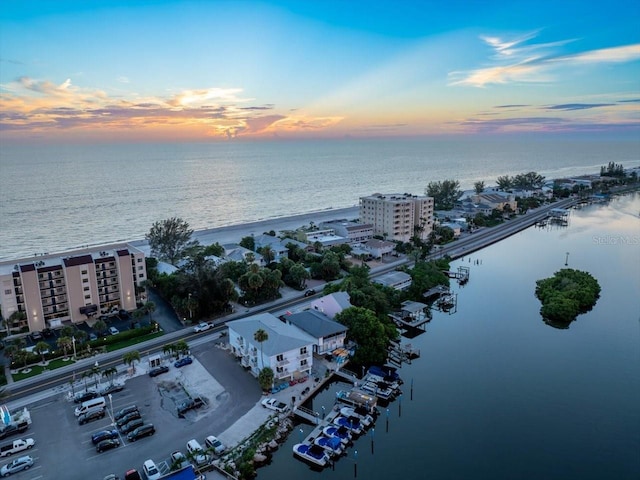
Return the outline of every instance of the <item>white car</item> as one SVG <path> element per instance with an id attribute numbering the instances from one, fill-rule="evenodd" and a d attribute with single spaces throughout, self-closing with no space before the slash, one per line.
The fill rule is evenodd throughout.
<path id="1" fill-rule="evenodd" d="M 193 330 L 194 330 L 195 333 L 199 333 L 208 330 L 213 327 L 213 325 L 209 323 L 205 322 L 202 322 L 195 326 Z"/>
<path id="2" fill-rule="evenodd" d="M 216 436 L 211 435 L 205 438 L 205 444 L 207 448 L 212 450 L 218 455 L 222 454 L 226 449 L 224 445 Z"/>
<path id="3" fill-rule="evenodd" d="M 149 459 L 144 462 L 143 466 L 143 470 L 148 480 L 158 480 L 162 476 L 159 470 L 153 460 Z"/>
<path id="4" fill-rule="evenodd" d="M 284 403 L 274 398 L 267 398 L 262 400 L 261 404 L 266 408 L 273 410 L 279 413 L 283 413 L 288 410 L 288 406 Z"/>
<path id="5" fill-rule="evenodd" d="M 116 335 L 120 333 L 118 329 L 117 328 L 112 326 L 112 327 L 109 328 L 109 333 L 112 335 Z"/>

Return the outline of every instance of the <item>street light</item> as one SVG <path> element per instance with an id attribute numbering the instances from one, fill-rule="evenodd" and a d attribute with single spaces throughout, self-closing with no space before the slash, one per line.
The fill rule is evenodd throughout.
<path id="1" fill-rule="evenodd" d="M 188 293 L 188 299 L 189 317 L 191 321 L 192 319 L 192 311 L 191 298 L 192 294 L 190 293 Z"/>
<path id="2" fill-rule="evenodd" d="M 112 400 L 112 394 L 110 393 L 109 392 L 108 397 L 110 404 L 111 415 L 112 425 L 115 423 L 114 416 Z"/>
<path id="3" fill-rule="evenodd" d="M 73 357 L 75 362 L 76 360 L 76 341 L 75 336 L 72 336 L 73 351 L 74 355 Z"/>

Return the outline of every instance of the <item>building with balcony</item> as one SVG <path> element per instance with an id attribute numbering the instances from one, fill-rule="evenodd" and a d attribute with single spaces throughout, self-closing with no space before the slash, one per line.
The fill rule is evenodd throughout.
<path id="1" fill-rule="evenodd" d="M 289 380 L 310 374 L 313 363 L 313 347 L 317 339 L 292 325 L 285 323 L 270 313 L 262 313 L 228 323 L 229 334 L 228 339 L 233 354 L 239 359 L 242 366 L 250 370 L 256 377 L 263 368 L 268 367 L 273 370 L 275 380 Z M 258 330 L 264 331 L 268 337 L 263 342 L 259 342 L 255 339 L 255 335 Z"/>
<path id="2" fill-rule="evenodd" d="M 373 225 L 373 231 L 375 235 L 381 236 L 388 240 L 407 242 L 415 235 L 425 241 L 433 229 L 433 221 L 434 201 L 432 197 L 410 195 L 412 194 L 381 194 L 377 193 L 370 196 L 360 198 L 359 217 L 360 223 Z"/>
<path id="3" fill-rule="evenodd" d="M 94 249 L 78 250 L 55 255 L 41 255 L 29 258 L 0 262 L 0 303 L 7 326 L 8 333 L 18 333 L 24 331 L 40 331 L 46 328 L 55 328 L 67 324 L 79 323 L 96 316 L 124 310 L 134 310 L 137 306 L 139 287 L 147 279 L 144 253 L 128 244 L 117 244 Z M 22 318 L 15 321 L 7 320 L 16 312 L 23 312 Z"/>
<path id="4" fill-rule="evenodd" d="M 344 347 L 348 328 L 344 325 L 335 321 L 325 314 L 315 309 L 308 309 L 284 317 L 287 323 L 296 327 L 305 332 L 315 339 L 315 343 L 313 347 L 313 353 L 321 355 L 332 352 L 336 349 Z"/>

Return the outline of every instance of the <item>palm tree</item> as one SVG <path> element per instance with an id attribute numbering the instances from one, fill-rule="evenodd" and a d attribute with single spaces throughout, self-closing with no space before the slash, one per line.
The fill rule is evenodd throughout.
<path id="1" fill-rule="evenodd" d="M 110 367 L 102 371 L 102 377 L 104 378 L 108 378 L 111 385 L 112 383 L 113 385 L 113 378 L 117 373 L 118 372 L 116 367 Z"/>
<path id="2" fill-rule="evenodd" d="M 155 310 L 156 308 L 156 304 L 152 301 L 147 301 L 142 307 L 145 313 L 148 313 L 149 317 L 149 321 L 151 322 L 152 318 L 152 314 Z"/>
<path id="3" fill-rule="evenodd" d="M 98 320 L 94 325 L 93 327 L 98 333 L 102 335 L 107 329 L 108 328 L 106 322 L 102 320 Z"/>
<path id="4" fill-rule="evenodd" d="M 139 362 L 141 358 L 140 354 L 137 350 L 133 350 L 133 351 L 128 352 L 123 355 L 123 360 L 125 364 L 132 367 L 133 369 L 134 374 L 135 372 L 135 362 L 137 361 Z"/>
<path id="5" fill-rule="evenodd" d="M 43 365 L 45 362 L 45 354 L 49 351 L 50 345 L 42 340 L 35 345 L 34 350 L 37 354 L 41 355 L 42 363 Z"/>
<path id="6" fill-rule="evenodd" d="M 165 344 L 162 350 L 165 355 L 167 354 L 172 355 L 176 350 L 176 345 L 174 344 Z"/>
<path id="7" fill-rule="evenodd" d="M 182 340 L 177 341 L 174 346 L 177 360 L 181 355 L 185 354 L 189 351 L 189 347 L 186 341 Z"/>
<path id="8" fill-rule="evenodd" d="M 254 340 L 260 343 L 261 356 L 262 364 L 262 368 L 264 368 L 264 361 L 262 347 L 263 342 L 267 341 L 269 337 L 267 332 L 266 331 L 262 329 L 258 329 L 254 334 Z"/>
<path id="9" fill-rule="evenodd" d="M 64 354 L 65 359 L 69 356 L 67 354 L 68 350 L 68 349 L 72 348 L 73 342 L 71 338 L 69 337 L 64 336 L 57 339 L 57 347 L 62 349 Z"/>

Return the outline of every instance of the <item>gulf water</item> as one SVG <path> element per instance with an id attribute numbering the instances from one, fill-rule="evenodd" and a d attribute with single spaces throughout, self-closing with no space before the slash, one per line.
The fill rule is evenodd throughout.
<path id="1" fill-rule="evenodd" d="M 599 171 L 600 166 L 612 161 L 628 166 L 640 165 L 640 140 L 611 141 L 594 138 L 575 140 L 526 137 L 515 139 L 350 139 L 326 141 L 278 141 L 184 144 L 140 144 L 17 146 L 4 144 L 0 149 L 0 260 L 64 251 L 81 246 L 142 239 L 154 222 L 175 216 L 185 219 L 196 230 L 296 214 L 358 205 L 359 197 L 377 192 L 423 194 L 428 182 L 449 179 L 458 180 L 463 188 L 471 188 L 475 181 L 483 180 L 488 186 L 499 176 L 535 171 L 550 179 Z"/>

